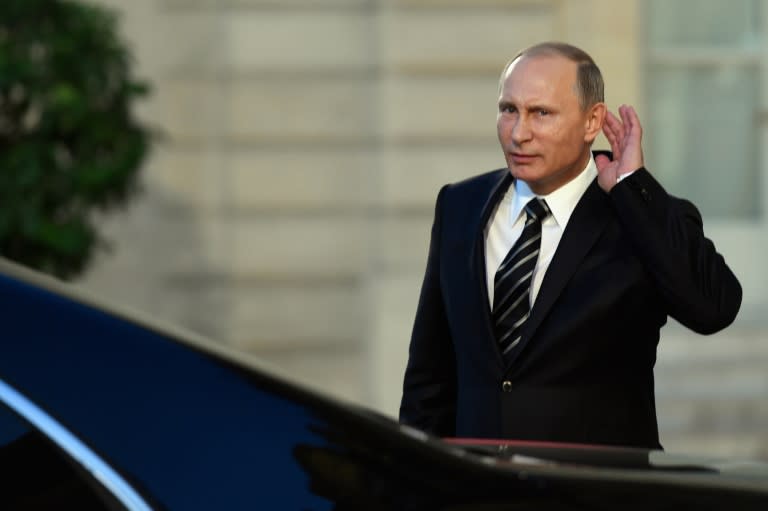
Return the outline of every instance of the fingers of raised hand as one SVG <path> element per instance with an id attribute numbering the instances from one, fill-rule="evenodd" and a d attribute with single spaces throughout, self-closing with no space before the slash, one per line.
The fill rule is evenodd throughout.
<path id="1" fill-rule="evenodd" d="M 630 106 L 627 107 L 628 111 L 627 114 L 630 121 L 631 130 L 639 139 L 642 135 L 642 127 L 638 116 L 634 108 Z"/>
<path id="2" fill-rule="evenodd" d="M 623 140 L 626 134 L 627 126 L 622 115 L 622 119 L 617 118 L 615 115 L 611 114 L 611 121 L 612 119 L 611 126 L 615 133 L 618 140 Z"/>
<path id="3" fill-rule="evenodd" d="M 611 147 L 611 149 L 615 154 L 618 149 L 618 142 L 614 131 L 605 126 L 603 132 Z"/>
<path id="4" fill-rule="evenodd" d="M 616 158 L 620 155 L 621 149 L 620 144 L 622 143 L 624 136 L 622 124 L 611 112 L 607 112 L 606 119 L 604 125 L 604 133 L 609 142 L 614 153 L 614 158 Z"/>
<path id="5" fill-rule="evenodd" d="M 634 170 L 643 166 L 642 143 L 642 127 L 640 123 L 639 118 L 634 108 L 628 105 L 622 105 L 619 109 L 625 128 L 625 135 L 621 144 L 624 151 L 624 155 L 627 156 L 626 161 L 623 162 L 624 172 Z"/>
<path id="6" fill-rule="evenodd" d="M 642 127 L 640 123 L 639 118 L 634 108 L 628 105 L 622 105 L 619 110 L 623 122 L 626 128 L 626 134 L 627 138 L 636 137 L 640 138 L 642 135 Z"/>
<path id="7" fill-rule="evenodd" d="M 625 105 L 621 105 L 618 110 L 621 120 L 628 129 L 631 129 L 632 123 L 630 112 L 631 107 Z"/>

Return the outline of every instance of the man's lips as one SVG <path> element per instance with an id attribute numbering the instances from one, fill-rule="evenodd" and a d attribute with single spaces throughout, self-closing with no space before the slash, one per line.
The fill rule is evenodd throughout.
<path id="1" fill-rule="evenodd" d="M 531 163 L 537 156 L 534 154 L 530 154 L 511 152 L 509 154 L 511 158 L 514 163 L 519 164 Z"/>

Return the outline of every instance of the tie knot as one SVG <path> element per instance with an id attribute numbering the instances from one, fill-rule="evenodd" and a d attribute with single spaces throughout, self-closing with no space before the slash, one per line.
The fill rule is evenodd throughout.
<path id="1" fill-rule="evenodd" d="M 525 209 L 526 213 L 529 218 L 533 217 L 540 222 L 547 218 L 550 213 L 550 210 L 545 200 L 537 197 L 535 197 L 526 204 Z"/>

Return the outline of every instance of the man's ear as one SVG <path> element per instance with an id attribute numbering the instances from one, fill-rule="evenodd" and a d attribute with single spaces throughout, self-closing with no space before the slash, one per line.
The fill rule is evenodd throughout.
<path id="1" fill-rule="evenodd" d="M 584 142 L 591 144 L 599 134 L 601 132 L 605 118 L 607 110 L 606 106 L 604 102 L 597 102 L 588 109 L 585 119 L 585 131 Z"/>

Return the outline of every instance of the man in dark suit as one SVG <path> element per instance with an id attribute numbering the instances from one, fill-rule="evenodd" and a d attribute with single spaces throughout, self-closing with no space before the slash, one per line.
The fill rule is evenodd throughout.
<path id="1" fill-rule="evenodd" d="M 443 187 L 438 196 L 426 271 L 412 335 L 400 413 L 401 422 L 444 437 L 505 438 L 660 447 L 656 420 L 653 370 L 660 330 L 669 315 L 698 333 L 710 334 L 732 323 L 741 304 L 741 286 L 710 240 L 704 236 L 701 215 L 692 203 L 669 195 L 644 167 L 639 119 L 631 106 L 620 106 L 618 118 L 605 109 L 601 72 L 587 53 L 564 43 L 544 43 L 524 50 L 508 64 L 501 76 L 497 130 L 508 167 Z M 613 152 L 593 155 L 591 145 L 602 129 Z"/>

